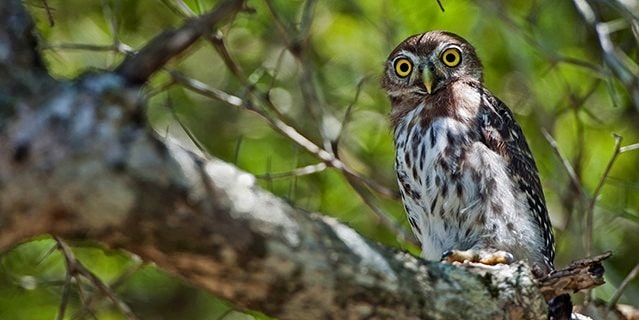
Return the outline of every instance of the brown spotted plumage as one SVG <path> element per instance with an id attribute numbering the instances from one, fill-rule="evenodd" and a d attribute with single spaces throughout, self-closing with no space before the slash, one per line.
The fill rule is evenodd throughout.
<path id="1" fill-rule="evenodd" d="M 429 259 L 467 260 L 489 263 L 510 262 L 515 259 L 528 261 L 541 277 L 553 269 L 554 249 L 553 235 L 536 166 L 522 131 L 507 106 L 483 87 L 482 66 L 472 46 L 459 36 L 448 32 L 434 31 L 410 37 L 393 50 L 388 58 L 382 84 L 390 99 L 392 106 L 390 115 L 396 150 L 396 171 L 401 194 L 411 227 L 422 245 L 422 256 Z"/>

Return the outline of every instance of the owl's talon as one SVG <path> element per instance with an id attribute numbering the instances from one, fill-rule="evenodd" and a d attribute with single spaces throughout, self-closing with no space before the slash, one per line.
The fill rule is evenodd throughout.
<path id="1" fill-rule="evenodd" d="M 482 257 L 479 262 L 485 264 L 491 265 L 500 264 L 510 264 L 514 262 L 515 262 L 515 260 L 514 256 L 510 253 L 505 251 L 499 250 L 498 251 L 492 252 L 486 255 L 482 256 Z"/>
<path id="2" fill-rule="evenodd" d="M 477 251 L 473 250 L 447 250 L 442 256 L 442 261 L 449 262 L 449 263 L 456 262 L 479 262 L 479 256 Z"/>
<path id="3" fill-rule="evenodd" d="M 442 256 L 442 261 L 451 263 L 454 262 L 474 262 L 488 265 L 505 264 L 510 264 L 515 261 L 514 256 L 510 253 L 502 250 L 490 249 L 470 249 L 468 250 L 447 250 Z"/>

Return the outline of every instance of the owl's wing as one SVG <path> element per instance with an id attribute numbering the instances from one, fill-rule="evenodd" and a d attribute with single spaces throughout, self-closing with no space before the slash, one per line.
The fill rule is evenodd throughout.
<path id="1" fill-rule="evenodd" d="M 505 158 L 508 162 L 508 169 L 519 189 L 525 193 L 529 206 L 544 236 L 545 245 L 543 255 L 549 259 L 548 263 L 552 268 L 554 257 L 554 241 L 543 192 L 534 159 L 521 129 L 510 110 L 506 105 L 487 90 L 482 88 L 481 93 L 482 98 L 478 120 L 482 142 L 492 150 Z"/>

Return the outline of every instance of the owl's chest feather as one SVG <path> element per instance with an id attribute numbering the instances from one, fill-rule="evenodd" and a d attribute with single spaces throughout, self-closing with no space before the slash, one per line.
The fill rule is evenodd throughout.
<path id="1" fill-rule="evenodd" d="M 438 117 L 427 122 L 416 121 L 427 106 L 421 105 L 408 113 L 395 129 L 396 155 L 396 169 L 400 190 L 412 229 L 422 241 L 423 255 L 427 258 L 438 259 L 444 251 L 452 249 L 468 249 L 478 245 L 494 245 L 502 247 L 509 247 L 519 241 L 517 234 L 524 230 L 516 230 L 510 215 L 503 212 L 520 212 L 522 203 L 519 199 L 507 170 L 506 160 L 477 140 L 479 134 L 470 121 L 463 122 L 451 117 Z"/>
<path id="2" fill-rule="evenodd" d="M 467 225 L 467 221 L 475 220 L 476 210 L 472 210 L 472 201 L 478 191 L 465 172 L 465 158 L 472 143 L 470 138 L 472 134 L 460 123 L 449 118 L 438 118 L 423 127 L 421 123 L 402 123 L 395 132 L 396 150 L 396 169 L 400 189 L 412 228 L 418 236 L 430 238 L 421 240 L 438 248 L 447 246 L 447 242 L 460 242 L 466 232 L 473 233 Z M 409 119 L 420 118 L 408 116 Z M 414 112 L 420 112 L 419 107 Z"/>

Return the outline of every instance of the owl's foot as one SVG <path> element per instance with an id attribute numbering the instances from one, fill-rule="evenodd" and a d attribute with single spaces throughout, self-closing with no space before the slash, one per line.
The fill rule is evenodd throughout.
<path id="1" fill-rule="evenodd" d="M 515 260 L 512 254 L 503 250 L 491 249 L 470 249 L 468 250 L 450 250 L 445 252 L 442 256 L 442 261 L 451 263 L 454 262 L 474 262 L 488 265 L 505 264 L 512 264 Z"/>

